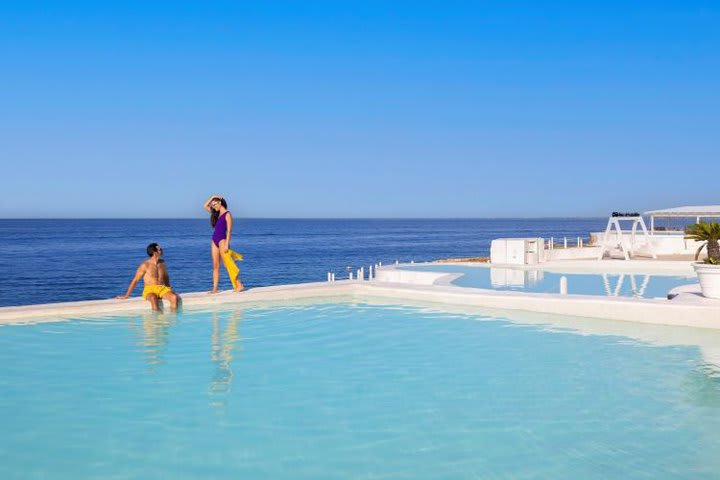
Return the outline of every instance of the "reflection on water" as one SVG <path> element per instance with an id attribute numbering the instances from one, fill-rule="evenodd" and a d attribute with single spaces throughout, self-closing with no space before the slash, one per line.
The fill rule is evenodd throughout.
<path id="1" fill-rule="evenodd" d="M 241 309 L 235 309 L 229 312 L 213 312 L 213 328 L 211 338 L 211 360 L 214 364 L 214 371 L 209 390 L 212 399 L 211 404 L 215 406 L 224 406 L 226 397 L 229 392 L 233 378 L 232 362 L 236 348 L 241 349 L 239 345 L 240 336 L 238 331 L 242 313 Z"/>
<path id="2" fill-rule="evenodd" d="M 212 399 L 211 406 L 225 406 L 225 398 L 230 391 L 233 378 L 232 361 L 237 355 L 237 350 L 241 349 L 239 327 L 242 316 L 242 310 L 237 309 L 227 312 L 212 312 L 212 331 L 210 335 L 210 359 L 213 365 L 212 376 L 209 386 L 209 393 Z M 168 348 L 170 333 L 177 321 L 177 315 L 150 311 L 132 319 L 130 325 L 137 337 L 136 343 L 143 355 L 148 368 L 148 373 L 157 374 L 159 366 L 166 363 L 165 355 Z"/>
<path id="3" fill-rule="evenodd" d="M 176 314 L 165 314 L 161 312 L 156 312 L 148 311 L 141 316 L 139 322 L 133 322 L 132 326 L 139 338 L 136 344 L 140 347 L 144 354 L 146 362 L 151 372 L 155 373 L 157 366 L 164 363 L 164 354 L 167 348 L 170 329 L 175 323 L 177 316 Z"/>
<path id="4" fill-rule="evenodd" d="M 540 269 L 497 267 L 472 267 L 448 265 L 427 265 L 414 267 L 421 271 L 441 271 L 451 273 L 462 273 L 462 276 L 452 281 L 455 286 L 477 288 L 486 288 L 544 293 L 560 293 L 562 278 L 565 278 L 568 294 L 588 295 L 603 295 L 611 297 L 650 298 L 665 298 L 669 291 L 678 286 L 696 282 L 696 278 L 691 275 L 665 275 L 638 273 L 582 273 L 558 272 Z"/>
<path id="5" fill-rule="evenodd" d="M 636 275 L 628 274 L 632 296 L 638 298 L 642 298 L 644 295 L 651 278 L 650 275 L 637 275 L 638 278 L 642 278 L 641 283 L 636 279 Z M 614 288 L 612 286 L 612 277 L 607 274 L 602 274 L 606 296 L 621 296 L 622 288 L 627 274 L 620 274 Z"/>
<path id="6" fill-rule="evenodd" d="M 716 409 L 720 408 L 720 370 L 718 366 L 713 364 L 704 364 L 695 369 L 690 372 L 689 380 L 687 386 L 687 390 L 689 394 L 689 400 L 696 405 Z"/>
<path id="7" fill-rule="evenodd" d="M 490 281 L 493 288 L 543 289 L 543 283 L 545 279 L 545 271 L 537 269 L 521 269 L 490 267 Z M 617 275 L 602 273 L 601 277 L 605 295 L 610 296 L 631 296 L 637 298 L 644 298 L 651 276 L 646 274 L 640 275 L 622 273 Z M 549 274 L 548 280 L 552 281 L 553 274 Z M 630 290 L 625 294 L 628 286 Z M 593 278 L 589 274 L 587 278 Z M 558 287 L 559 292 L 559 280 Z"/>
<path id="8" fill-rule="evenodd" d="M 491 267 L 490 272 L 491 285 L 494 288 L 513 287 L 522 288 L 533 286 L 543 280 L 545 273 L 541 270 L 528 270 Z"/>
<path id="9" fill-rule="evenodd" d="M 720 379 L 720 344 L 714 344 L 710 345 L 704 345 L 699 347 L 703 359 L 705 363 L 702 369 L 704 374 L 713 378 Z"/>

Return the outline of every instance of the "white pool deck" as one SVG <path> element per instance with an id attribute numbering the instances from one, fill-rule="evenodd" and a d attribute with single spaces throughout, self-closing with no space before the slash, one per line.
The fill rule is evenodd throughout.
<path id="1" fill-rule="evenodd" d="M 678 327 L 687 327 L 720 330 L 720 301 L 702 297 L 698 285 L 690 285 L 673 290 L 679 294 L 671 300 L 663 298 L 651 299 L 518 292 L 459 287 L 450 283 L 461 274 L 406 270 L 397 269 L 402 265 L 389 265 L 378 270 L 373 280 L 349 280 L 253 288 L 242 293 L 224 292 L 214 295 L 203 292 L 182 294 L 184 309 L 208 308 L 215 305 L 252 304 L 267 302 L 295 303 L 314 299 L 318 301 L 380 301 L 389 304 L 434 305 L 441 310 L 464 308 L 525 312 L 547 315 L 555 315 Z M 148 310 L 149 304 L 138 297 L 125 300 L 102 300 L 6 307 L 0 307 L 0 325 L 60 320 L 84 316 L 120 314 Z M 547 262 L 540 267 L 546 271 L 567 272 L 624 272 L 686 275 L 692 273 L 691 262 L 664 261 L 579 261 Z M 478 268 L 488 268 L 489 264 L 474 264 L 452 263 L 452 265 L 467 265 Z"/>

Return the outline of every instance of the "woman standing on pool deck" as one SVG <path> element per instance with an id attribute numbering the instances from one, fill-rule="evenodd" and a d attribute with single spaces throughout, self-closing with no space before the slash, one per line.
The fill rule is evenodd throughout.
<path id="1" fill-rule="evenodd" d="M 222 260 L 230 278 L 233 288 L 237 292 L 242 291 L 244 287 L 239 277 L 239 269 L 233 260 L 242 260 L 242 256 L 230 249 L 230 244 L 233 221 L 231 213 L 227 209 L 227 204 L 224 198 L 218 195 L 213 195 L 205 202 L 204 207 L 211 215 L 211 224 L 214 228 L 211 244 L 211 251 L 213 266 L 213 289 L 209 293 L 214 294 L 218 292 L 220 261 Z"/>

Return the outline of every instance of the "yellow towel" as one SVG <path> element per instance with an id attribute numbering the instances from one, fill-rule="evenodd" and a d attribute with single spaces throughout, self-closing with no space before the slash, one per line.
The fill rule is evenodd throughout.
<path id="1" fill-rule="evenodd" d="M 244 260 L 243 259 L 242 255 L 232 250 L 228 249 L 228 251 L 221 254 L 222 259 L 231 281 L 233 288 L 236 289 L 238 284 L 239 268 L 236 264 L 234 260 L 240 261 Z"/>

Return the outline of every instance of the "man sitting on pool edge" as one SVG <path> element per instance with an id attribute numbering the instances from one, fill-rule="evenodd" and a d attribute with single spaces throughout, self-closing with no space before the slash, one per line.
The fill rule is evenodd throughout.
<path id="1" fill-rule="evenodd" d="M 119 299 L 128 299 L 137 283 L 142 277 L 144 285 L 142 297 L 151 303 L 152 309 L 156 311 L 160 309 L 160 299 L 167 299 L 170 303 L 172 311 L 176 311 L 178 303 L 180 299 L 179 295 L 173 292 L 170 286 L 170 281 L 165 262 L 162 258 L 163 252 L 162 248 L 156 243 L 151 243 L 147 248 L 147 253 L 150 258 L 139 265 L 135 275 L 129 286 L 125 295 L 115 297 Z"/>

